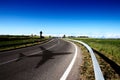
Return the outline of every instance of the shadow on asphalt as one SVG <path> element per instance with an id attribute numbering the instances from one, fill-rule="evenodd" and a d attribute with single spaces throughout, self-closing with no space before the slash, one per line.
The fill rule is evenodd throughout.
<path id="1" fill-rule="evenodd" d="M 37 53 L 39 54 L 30 55 L 28 56 L 21 53 L 19 55 L 19 59 L 16 61 L 19 61 L 24 58 L 27 57 L 40 57 L 40 61 L 38 63 L 35 68 L 39 68 L 40 65 L 42 65 L 50 59 L 54 59 L 54 56 L 63 55 L 67 55 L 72 53 L 70 52 L 65 52 L 57 53 L 53 53 L 53 52 L 48 50 L 43 47 L 40 46 L 41 50 L 42 50 L 42 54 Z M 41 58 L 42 56 L 42 60 Z"/>
<path id="2" fill-rule="evenodd" d="M 95 53 L 97 54 L 109 64 L 110 64 L 110 66 L 114 69 L 116 73 L 120 76 L 120 66 L 118 65 L 113 61 L 108 58 L 104 55 L 98 51 L 92 48 Z"/>

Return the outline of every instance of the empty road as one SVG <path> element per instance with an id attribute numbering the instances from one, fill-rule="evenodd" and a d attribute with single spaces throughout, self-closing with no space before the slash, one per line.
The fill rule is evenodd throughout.
<path id="1" fill-rule="evenodd" d="M 9 51 L 1 52 L 0 53 L 0 80 L 65 80 L 63 79 L 70 80 L 78 80 L 80 75 L 79 73 L 79 69 L 81 62 L 82 58 L 81 57 L 81 52 L 80 50 L 75 44 L 68 41 L 63 41 L 65 40 L 55 38 L 45 43 L 39 45 L 23 48 Z"/>

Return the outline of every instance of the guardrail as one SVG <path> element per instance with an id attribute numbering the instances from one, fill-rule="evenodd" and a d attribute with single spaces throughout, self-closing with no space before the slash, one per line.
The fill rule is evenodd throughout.
<path id="1" fill-rule="evenodd" d="M 69 40 L 80 43 L 81 44 L 85 46 L 88 50 L 91 56 L 94 70 L 95 78 L 95 80 L 104 80 L 104 78 L 101 70 L 97 60 L 95 56 L 93 51 L 90 46 L 89 46 L 85 43 L 81 41 L 69 39 Z"/>

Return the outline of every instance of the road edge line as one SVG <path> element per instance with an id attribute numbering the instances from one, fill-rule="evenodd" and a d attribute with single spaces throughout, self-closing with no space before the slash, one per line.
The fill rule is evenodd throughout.
<path id="1" fill-rule="evenodd" d="M 78 55 L 77 51 L 78 52 L 76 44 L 72 43 L 73 42 L 67 41 L 70 42 L 73 46 L 74 44 L 75 52 L 74 57 L 73 58 L 69 65 L 60 79 L 61 80 L 66 80 L 74 64 L 77 57 L 77 53 Z"/>
<path id="2" fill-rule="evenodd" d="M 82 41 L 69 39 L 69 40 L 80 43 L 81 44 L 87 48 L 91 56 L 92 61 L 93 65 L 94 72 L 95 76 L 95 80 L 104 80 L 104 78 L 100 67 L 96 57 L 91 47 L 87 44 L 83 42 Z"/>

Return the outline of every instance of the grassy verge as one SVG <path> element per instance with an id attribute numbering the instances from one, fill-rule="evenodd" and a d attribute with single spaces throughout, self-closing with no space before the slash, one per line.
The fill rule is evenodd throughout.
<path id="1" fill-rule="evenodd" d="M 120 48 L 120 39 L 92 39 L 86 38 L 88 39 L 75 38 L 78 40 L 80 40 L 88 44 L 93 48 L 95 53 L 96 53 L 96 56 L 98 60 L 104 76 L 105 80 L 119 80 L 120 78 L 120 52 L 119 54 Z"/>
<path id="2" fill-rule="evenodd" d="M 111 66 L 111 64 L 108 64 L 103 58 L 96 54 L 97 59 L 99 63 L 101 69 L 104 76 L 105 80 L 119 80 L 120 78 L 118 74 L 116 72 Z"/>
<path id="3" fill-rule="evenodd" d="M 50 38 L 46 37 L 41 39 L 38 37 L 22 36 L 0 36 L 0 51 L 4 51 L 14 49 L 25 47 L 34 45 L 39 44 L 44 41 L 48 40 Z"/>
<path id="4" fill-rule="evenodd" d="M 83 60 L 82 65 L 80 67 L 80 80 L 95 80 L 95 79 L 94 76 L 95 78 L 94 74 L 92 62 L 90 55 L 88 51 L 85 47 L 78 43 L 76 43 L 80 48 L 82 50 L 82 54 Z"/>

